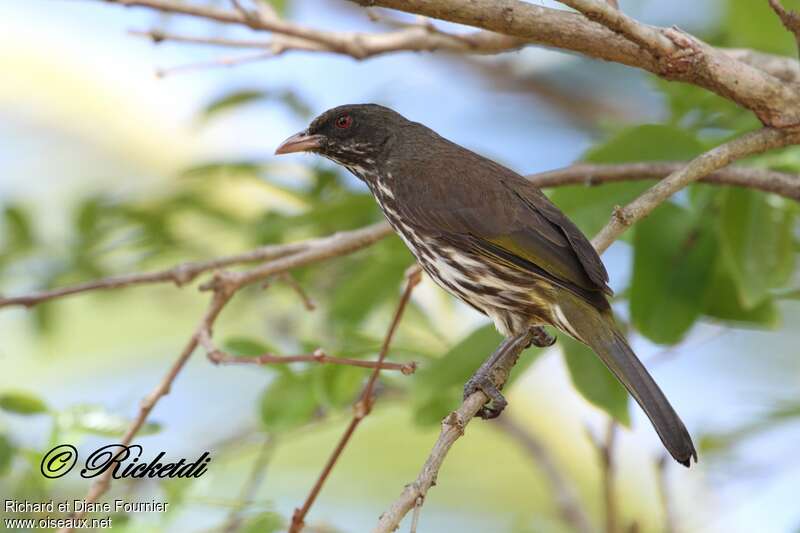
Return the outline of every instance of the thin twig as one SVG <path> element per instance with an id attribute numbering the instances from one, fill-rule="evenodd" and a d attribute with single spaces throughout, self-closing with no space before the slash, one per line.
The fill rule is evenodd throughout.
<path id="1" fill-rule="evenodd" d="M 768 0 L 769 4 L 773 10 L 778 16 L 785 28 L 792 33 L 795 38 L 798 47 L 798 51 L 800 54 L 800 13 L 794 10 L 788 10 L 783 7 L 780 0 Z"/>
<path id="2" fill-rule="evenodd" d="M 302 362 L 340 365 L 374 369 L 399 371 L 405 375 L 413 374 L 416 370 L 417 366 L 415 362 L 399 363 L 372 361 L 330 356 L 321 349 L 309 354 L 281 356 L 267 353 L 255 356 L 237 356 L 226 353 L 216 348 L 210 340 L 203 340 L 209 336 L 204 332 L 201 337 L 201 342 L 208 353 L 208 357 L 214 364 L 244 364 L 259 365 L 286 364 Z"/>
<path id="3" fill-rule="evenodd" d="M 573 486 L 562 473 L 555 459 L 544 444 L 530 431 L 524 428 L 511 417 L 508 412 L 494 420 L 494 425 L 517 442 L 541 470 L 551 486 L 559 513 L 571 530 L 577 533 L 592 533 L 594 530 Z"/>
<path id="4" fill-rule="evenodd" d="M 424 498 L 420 495 L 415 502 L 414 510 L 412 516 L 412 520 L 410 528 L 409 533 L 417 533 L 418 525 L 421 513 L 422 506 L 424 502 Z"/>
<path id="5" fill-rule="evenodd" d="M 239 499 L 239 504 L 232 509 L 221 529 L 225 533 L 234 533 L 241 528 L 243 521 L 243 514 L 247 507 L 252 504 L 255 498 L 255 494 L 262 483 L 266 473 L 266 469 L 273 452 L 274 446 L 274 439 L 271 435 L 267 435 L 260 447 L 249 475 L 240 492 Z"/>
<path id="6" fill-rule="evenodd" d="M 201 70 L 206 70 L 214 68 L 226 68 L 263 60 L 271 58 L 277 55 L 272 51 L 268 51 L 236 56 L 227 56 L 218 58 L 208 61 L 204 61 L 179 65 L 165 68 L 156 69 L 156 76 L 161 78 L 175 74 L 182 73 L 193 72 Z"/>
<path id="7" fill-rule="evenodd" d="M 304 241 L 280 245 L 268 245 L 246 252 L 205 261 L 181 263 L 165 270 L 143 273 L 134 273 L 119 275 L 56 289 L 0 299 L 0 307 L 15 306 L 31 307 L 40 303 L 58 298 L 92 291 L 114 289 L 145 284 L 164 283 L 173 283 L 179 287 L 194 281 L 200 274 L 236 265 L 275 260 L 302 252 L 328 246 L 335 240 L 341 247 L 334 246 L 334 255 L 341 249 L 342 255 L 370 245 L 391 234 L 391 228 L 385 221 L 368 227 Z"/>
<path id="8" fill-rule="evenodd" d="M 614 457 L 617 429 L 617 424 L 614 419 L 609 418 L 606 429 L 604 440 L 602 442 L 594 441 L 599 454 L 601 465 L 601 471 L 605 517 L 605 533 L 616 533 L 618 529 L 618 507 L 616 498 L 615 483 L 616 474 Z"/>
<path id="9" fill-rule="evenodd" d="M 594 164 L 580 163 L 559 169 L 528 175 L 527 179 L 542 188 L 575 185 L 597 186 L 608 183 L 649 179 L 661 179 L 686 167 L 688 162 L 654 162 L 611 164 Z M 697 181 L 715 185 L 732 185 L 777 194 L 800 202 L 800 174 L 788 173 L 759 168 L 741 167 L 724 168 L 702 177 Z"/>
<path id="10" fill-rule="evenodd" d="M 656 184 L 623 208 L 616 209 L 610 221 L 591 242 L 600 254 L 604 251 L 635 222 L 648 215 L 655 208 L 674 194 L 691 183 L 735 161 L 751 155 L 798 142 L 798 134 L 782 130 L 764 128 L 741 136 L 707 151 Z"/>
<path id="11" fill-rule="evenodd" d="M 358 400 L 353 407 L 353 417 L 329 458 L 316 482 L 307 497 L 302 507 L 295 509 L 288 533 L 299 533 L 305 525 L 305 519 L 309 511 L 347 444 L 362 420 L 371 412 L 374 400 L 374 387 L 380 372 L 380 365 L 373 371 Z M 407 274 L 405 288 L 396 309 L 392 320 L 383 342 L 378 359 L 378 365 L 383 364 L 396 331 L 408 302 L 414 289 L 421 279 L 419 268 L 412 267 Z"/>
<path id="12" fill-rule="evenodd" d="M 287 284 L 300 298 L 304 306 L 307 311 L 313 311 L 316 309 L 316 305 L 305 290 L 290 272 L 284 272 L 278 276 L 280 280 Z"/>
<path id="13" fill-rule="evenodd" d="M 664 453 L 656 462 L 656 470 L 657 484 L 664 514 L 664 520 L 663 533 L 676 533 L 676 524 L 674 510 L 672 506 L 672 502 L 670 496 L 669 488 L 666 476 L 666 467 L 669 462 L 669 457 Z"/>
<path id="14" fill-rule="evenodd" d="M 451 413 L 442 421 L 440 434 L 414 482 L 407 485 L 400 495 L 380 517 L 372 533 L 389 533 L 395 531 L 406 514 L 414 508 L 419 497 L 425 498 L 427 492 L 435 483 L 440 469 L 451 447 L 464 433 L 466 426 L 489 399 L 483 391 L 476 391 L 464 399 L 460 407 Z M 506 353 L 505 358 L 500 360 L 492 370 L 492 379 L 496 386 L 501 387 L 507 380 L 513 367 L 522 351 L 530 344 L 532 337 L 530 333 L 525 337 L 516 338 L 517 342 Z"/>
<path id="15" fill-rule="evenodd" d="M 169 392 L 173 383 L 191 355 L 206 336 L 210 336 L 214 323 L 224 307 L 238 290 L 245 286 L 290 269 L 350 253 L 370 244 L 384 235 L 386 231 L 382 223 L 350 232 L 333 234 L 327 237 L 306 242 L 292 255 L 284 255 L 249 271 L 236 273 L 227 271 L 218 271 L 212 281 L 201 287 L 212 292 L 211 301 L 207 310 L 193 332 L 179 356 L 159 383 L 142 402 L 138 413 L 125 433 L 121 441 L 122 446 L 130 444 L 159 400 Z M 97 501 L 109 488 L 114 469 L 108 469 L 90 488 L 84 499 L 89 503 Z M 73 514 L 74 518 L 82 518 L 85 514 L 85 510 Z M 69 533 L 73 527 L 60 528 L 59 533 Z M 375 373 L 381 369 L 376 367 Z"/>

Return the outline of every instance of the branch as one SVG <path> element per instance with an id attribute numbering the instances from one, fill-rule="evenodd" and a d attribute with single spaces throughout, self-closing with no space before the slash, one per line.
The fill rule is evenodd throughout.
<path id="1" fill-rule="evenodd" d="M 393 318 L 385 336 L 379 355 L 377 364 L 353 409 L 353 417 L 325 465 L 315 484 L 308 495 L 302 507 L 295 509 L 288 533 L 298 533 L 303 529 L 305 518 L 347 444 L 362 420 L 370 414 L 374 401 L 374 388 L 380 371 L 380 367 L 386 357 L 394 335 L 414 289 L 421 279 L 421 271 L 413 265 L 407 272 L 405 288 L 395 311 Z"/>
<path id="2" fill-rule="evenodd" d="M 341 53 L 360 60 L 398 50 L 415 51 L 447 51 L 491 54 L 515 49 L 525 45 L 523 40 L 491 32 L 475 32 L 467 34 L 452 34 L 438 30 L 432 24 L 414 24 L 395 31 L 383 33 L 333 32 L 310 28 L 274 17 L 266 17 L 255 12 L 246 17 L 240 12 L 186 4 L 168 0 L 105 0 L 119 5 L 144 7 L 167 13 L 180 14 L 231 24 L 245 25 L 252 29 L 271 32 L 275 35 L 272 41 L 264 44 L 276 55 L 292 50 Z M 206 44 L 220 44 L 202 38 L 177 36 L 157 31 L 144 32 L 155 41 L 174 40 Z M 225 46 L 237 46 L 228 40 Z M 250 47 L 254 43 L 246 41 L 245 46 Z"/>
<path id="3" fill-rule="evenodd" d="M 368 246 L 392 233 L 390 226 L 385 221 L 377 224 L 351 231 L 337 233 L 329 236 L 281 245 L 269 245 L 247 252 L 206 261 L 182 263 L 165 270 L 146 273 L 133 273 L 105 278 L 62 288 L 5 298 L 0 298 L 0 307 L 15 306 L 31 307 L 40 303 L 58 298 L 92 291 L 114 289 L 139 285 L 170 282 L 180 287 L 193 281 L 201 274 L 231 266 L 277 259 L 316 249 L 325 248 L 329 250 L 329 257 L 351 253 L 357 249 Z"/>
<path id="4" fill-rule="evenodd" d="M 249 271 L 235 273 L 227 271 L 218 271 L 212 281 L 200 288 L 212 292 L 211 301 L 207 310 L 193 332 L 179 356 L 159 383 L 142 402 L 138 413 L 120 441 L 123 446 L 130 444 L 159 400 L 168 394 L 174 381 L 192 354 L 204 338 L 209 335 L 218 316 L 237 291 L 247 285 L 298 267 L 353 252 L 385 236 L 388 232 L 387 225 L 382 223 L 353 231 L 334 234 L 327 237 L 290 245 L 295 252 L 291 255 L 283 255 Z M 105 473 L 93 484 L 84 499 L 89 503 L 97 501 L 109 488 L 114 469 L 107 469 Z M 58 533 L 70 533 L 72 527 L 63 527 Z M 72 515 L 76 518 L 82 518 L 85 514 L 85 510 Z M 380 367 L 376 367 L 374 373 L 380 372 Z M 380 357 L 379 364 L 384 361 Z"/>
<path id="5" fill-rule="evenodd" d="M 539 467 L 551 486 L 555 495 L 555 501 L 560 514 L 571 530 L 577 533 L 590 533 L 594 530 L 588 517 L 584 511 L 574 488 L 562 474 L 555 459 L 539 439 L 521 426 L 507 414 L 494 420 L 494 425 L 518 442 Z"/>
<path id="6" fill-rule="evenodd" d="M 754 112 L 766 126 L 787 127 L 800 124 L 800 90 L 757 68 L 737 60 L 724 52 L 675 29 L 656 28 L 639 23 L 599 0 L 572 0 L 564 2 L 581 9 L 602 23 L 597 23 L 583 15 L 544 7 L 518 0 L 437 0 L 350 0 L 362 5 L 379 6 L 480 28 L 525 40 L 532 43 L 580 53 L 587 56 L 643 69 L 665 79 L 682 81 L 702 87 L 731 100 Z"/>
<path id="7" fill-rule="evenodd" d="M 274 446 L 274 439 L 271 435 L 267 435 L 260 447 L 248 477 L 241 489 L 239 497 L 239 504 L 233 508 L 221 528 L 222 533 L 234 533 L 240 529 L 242 525 L 244 512 L 248 506 L 252 504 L 256 493 L 263 480 L 267 466 L 272 455 Z"/>
<path id="8" fill-rule="evenodd" d="M 617 513 L 618 509 L 614 484 L 615 480 L 615 473 L 614 452 L 616 440 L 617 424 L 613 418 L 609 418 L 606 428 L 604 439 L 602 441 L 593 435 L 591 431 L 587 430 L 588 435 L 596 450 L 600 459 L 605 518 L 605 533 L 616 533 L 618 529 L 618 523 Z"/>
<path id="9" fill-rule="evenodd" d="M 800 15 L 797 11 L 785 9 L 782 5 L 780 0 L 768 0 L 769 4 L 773 10 L 778 16 L 785 28 L 794 35 L 798 48 L 799 53 L 800 51 Z"/>
<path id="10" fill-rule="evenodd" d="M 415 481 L 407 485 L 401 494 L 380 517 L 372 533 L 389 533 L 394 531 L 407 513 L 418 505 L 420 499 L 424 500 L 428 490 L 435 484 L 438 473 L 451 447 L 464 433 L 466 426 L 489 399 L 482 391 L 477 391 L 466 398 L 458 409 L 449 414 L 442 422 L 440 434 Z M 506 382 L 510 373 L 520 354 L 530 342 L 530 338 L 524 338 L 492 369 L 494 382 L 499 388 Z"/>
<path id="11" fill-rule="evenodd" d="M 298 362 L 329 364 L 386 370 L 400 371 L 405 375 L 413 374 L 417 367 L 416 362 L 404 363 L 381 362 L 329 356 L 322 349 L 318 349 L 311 354 L 283 356 L 271 354 L 264 354 L 256 356 L 234 356 L 218 349 L 213 343 L 205 330 L 199 340 L 207 351 L 209 360 L 215 364 L 248 364 L 257 365 L 286 364 Z"/>
<path id="12" fill-rule="evenodd" d="M 580 185 L 595 186 L 607 183 L 648 179 L 660 179 L 685 168 L 688 162 L 645 162 L 641 163 L 609 164 L 592 164 L 580 163 L 568 167 L 525 176 L 538 187 L 543 188 L 570 185 Z M 800 202 L 800 175 L 749 167 L 725 168 L 701 177 L 698 181 L 716 185 L 732 185 L 780 195 Z"/>
<path id="13" fill-rule="evenodd" d="M 663 533 L 676 533 L 676 521 L 673 507 L 670 496 L 668 483 L 666 477 L 666 466 L 669 460 L 668 456 L 664 453 L 656 462 L 656 474 L 660 500 L 662 504 L 664 516 L 664 520 Z"/>
<path id="14" fill-rule="evenodd" d="M 604 251 L 635 222 L 646 216 L 661 203 L 689 184 L 735 161 L 751 155 L 792 144 L 798 141 L 798 134 L 780 130 L 766 128 L 743 135 L 708 151 L 702 154 L 652 187 L 625 207 L 616 209 L 609 223 L 593 238 L 592 243 L 600 254 Z"/>

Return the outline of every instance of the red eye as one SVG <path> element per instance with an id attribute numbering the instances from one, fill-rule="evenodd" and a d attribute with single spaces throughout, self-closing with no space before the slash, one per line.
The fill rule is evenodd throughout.
<path id="1" fill-rule="evenodd" d="M 342 129 L 346 129 L 350 127 L 353 121 L 351 115 L 340 115 L 335 121 L 335 127 Z"/>

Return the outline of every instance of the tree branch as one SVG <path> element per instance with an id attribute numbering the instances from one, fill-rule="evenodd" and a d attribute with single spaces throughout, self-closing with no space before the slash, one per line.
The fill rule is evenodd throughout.
<path id="1" fill-rule="evenodd" d="M 506 412 L 504 416 L 498 417 L 493 422 L 498 428 L 516 441 L 527 453 L 541 470 L 554 492 L 556 505 L 563 520 L 576 533 L 592 533 L 594 529 L 579 500 L 574 488 L 561 472 L 555 459 L 541 441 L 515 421 Z"/>
<path id="2" fill-rule="evenodd" d="M 544 7 L 518 0 L 437 0 L 350 0 L 363 5 L 374 5 L 476 27 L 525 40 L 532 43 L 580 53 L 587 56 L 643 69 L 669 80 L 683 81 L 705 88 L 752 110 L 766 126 L 787 127 L 800 124 L 800 90 L 761 70 L 743 62 L 697 39 L 675 29 L 656 28 L 639 23 L 604 3 L 594 0 L 569 0 L 569 4 L 582 9 L 603 23 L 595 22 L 583 15 Z"/>
<path id="3" fill-rule="evenodd" d="M 351 253 L 356 250 L 370 245 L 392 233 L 391 227 L 384 221 L 367 227 L 300 242 L 278 245 L 268 245 L 246 252 L 205 261 L 182 263 L 168 269 L 146 273 L 133 273 L 110 277 L 56 289 L 0 299 L 0 307 L 15 306 L 31 307 L 46 301 L 76 294 L 100 290 L 114 289 L 139 285 L 170 282 L 180 287 L 193 281 L 200 275 L 207 272 L 235 265 L 274 260 L 304 252 L 325 249 L 329 255 L 320 259 Z"/>
<path id="4" fill-rule="evenodd" d="M 389 533 L 395 531 L 403 517 L 416 506 L 420 498 L 424 501 L 427 491 L 435 484 L 438 473 L 451 447 L 464 433 L 466 426 L 489 399 L 483 391 L 478 391 L 465 398 L 460 407 L 451 413 L 442 421 L 440 434 L 415 481 L 407 485 L 401 494 L 380 517 L 372 533 Z M 507 381 L 509 375 L 521 352 L 529 345 L 531 338 L 529 333 L 527 338 L 521 339 L 492 370 L 492 379 L 499 388 Z"/>
<path id="5" fill-rule="evenodd" d="M 282 356 L 267 353 L 255 356 L 235 356 L 220 350 L 214 345 L 207 333 L 203 332 L 200 341 L 206 350 L 210 361 L 216 364 L 244 364 L 259 365 L 286 364 L 298 362 L 329 364 L 386 370 L 392 370 L 399 371 L 405 375 L 413 374 L 417 367 L 416 362 L 402 363 L 380 362 L 330 356 L 320 348 L 310 354 Z"/>
<path id="6" fill-rule="evenodd" d="M 687 162 L 655 162 L 612 164 L 594 164 L 580 163 L 564 168 L 525 176 L 538 187 L 543 188 L 571 185 L 580 185 L 595 186 L 607 183 L 648 179 L 661 179 L 686 167 Z M 732 167 L 722 169 L 701 177 L 698 181 L 716 185 L 732 185 L 780 195 L 800 202 L 800 175 L 749 167 Z"/>
<path id="7" fill-rule="evenodd" d="M 610 221 L 591 242 L 600 254 L 607 249 L 611 244 L 635 222 L 646 216 L 661 203 L 686 186 L 706 175 L 745 157 L 772 149 L 786 146 L 798 142 L 798 134 L 780 130 L 766 128 L 743 135 L 708 151 L 702 154 L 652 187 L 625 207 L 616 209 Z"/>
<path id="8" fill-rule="evenodd" d="M 226 271 L 218 271 L 212 280 L 201 288 L 212 291 L 211 301 L 207 310 L 190 337 L 177 359 L 159 383 L 142 402 L 138 413 L 120 441 L 122 445 L 130 444 L 159 400 L 169 393 L 172 385 L 187 361 L 206 335 L 210 336 L 213 326 L 222 310 L 238 290 L 245 286 L 262 280 L 270 276 L 326 259 L 350 253 L 370 244 L 388 233 L 384 223 L 371 226 L 350 232 L 339 233 L 323 238 L 287 246 L 300 247 L 291 255 L 284 255 L 251 270 L 237 273 Z M 110 487 L 112 469 L 107 469 L 105 473 L 93 484 L 84 499 L 90 503 L 97 501 Z M 59 529 L 59 533 L 68 533 L 72 530 L 71 526 Z M 75 518 L 82 518 L 86 513 L 82 511 L 74 514 Z M 376 366 L 374 373 L 380 372 L 380 366 Z M 383 356 L 378 362 L 383 364 Z"/>
<path id="9" fill-rule="evenodd" d="M 407 271 L 405 288 L 395 311 L 394 316 L 388 329 L 380 351 L 376 368 L 372 373 L 359 398 L 353 407 L 353 416 L 351 421 L 325 465 L 317 481 L 308 495 L 302 507 L 295 509 L 288 533 L 298 533 L 303 529 L 305 518 L 342 453 L 361 421 L 370 414 L 374 401 L 374 388 L 382 365 L 386 357 L 394 335 L 414 289 L 421 279 L 421 271 L 413 266 Z"/>
<path id="10" fill-rule="evenodd" d="M 597 452 L 601 467 L 602 491 L 603 495 L 605 519 L 605 533 L 617 533 L 619 528 L 618 521 L 618 508 L 616 499 L 615 484 L 615 473 L 614 452 L 616 440 L 617 425 L 614 419 L 609 418 L 607 424 L 604 439 L 596 438 L 587 428 L 587 433 Z"/>
<path id="11" fill-rule="evenodd" d="M 768 0 L 769 4 L 773 10 L 778 16 L 785 28 L 794 35 L 798 48 L 798 52 L 800 52 L 800 13 L 793 10 L 788 10 L 783 7 L 780 0 Z"/>

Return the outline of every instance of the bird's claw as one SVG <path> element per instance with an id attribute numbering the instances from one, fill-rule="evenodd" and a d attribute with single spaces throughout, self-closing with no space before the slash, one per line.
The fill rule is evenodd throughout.
<path id="1" fill-rule="evenodd" d="M 532 339 L 531 344 L 537 347 L 541 348 L 545 348 L 553 345 L 556 341 L 557 337 L 548 333 L 544 328 L 540 327 L 535 327 L 531 329 Z"/>
<path id="2" fill-rule="evenodd" d="M 502 394 L 489 375 L 478 372 L 467 381 L 464 387 L 464 400 L 479 390 L 483 392 L 489 399 L 475 415 L 486 420 L 497 418 L 507 405 L 507 401 Z"/>

